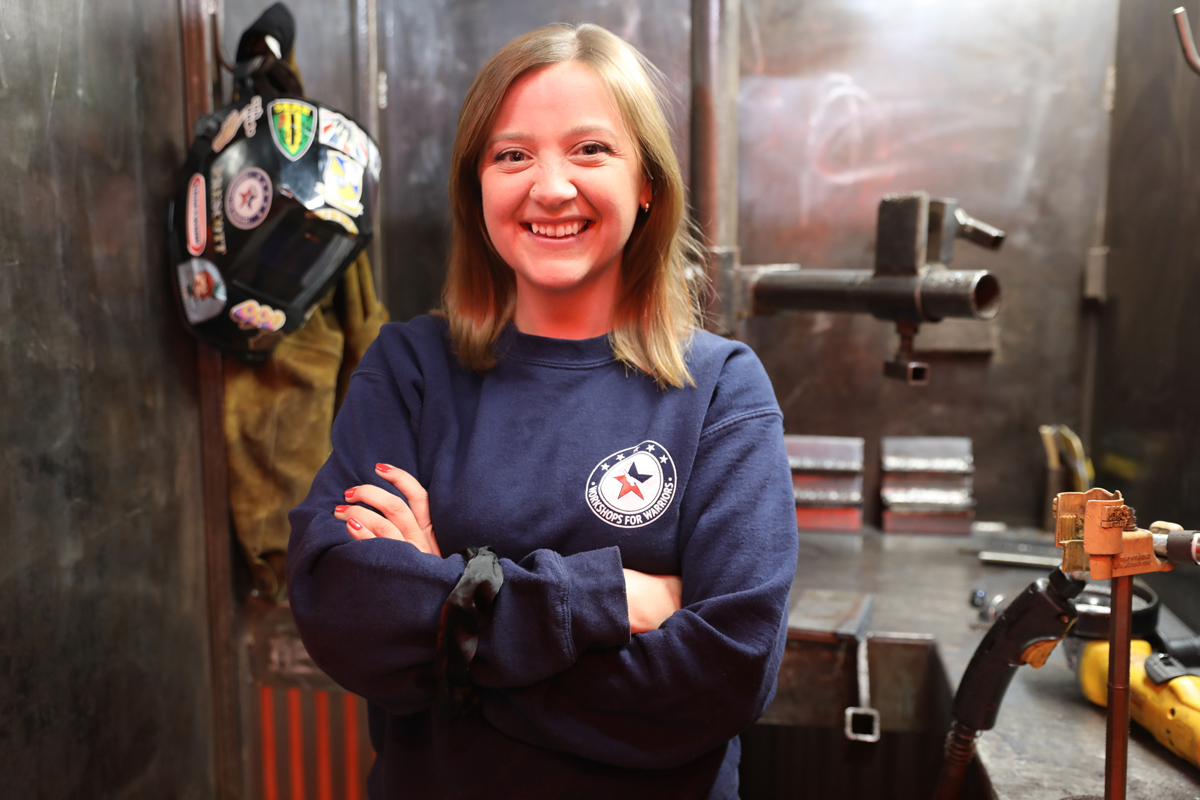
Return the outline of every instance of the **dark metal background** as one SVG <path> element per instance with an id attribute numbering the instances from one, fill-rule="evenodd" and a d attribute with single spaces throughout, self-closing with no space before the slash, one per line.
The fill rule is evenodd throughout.
<path id="1" fill-rule="evenodd" d="M 194 345 L 186 338 L 173 305 L 164 245 L 167 207 L 183 157 L 184 129 L 179 4 L 138 0 L 15 0 L 0 9 L 0 140 L 5 142 L 0 171 L 0 424 L 0 730 L 0 794 L 14 798 L 211 797 L 214 793 Z"/>
<path id="2" fill-rule="evenodd" d="M 920 389 L 882 378 L 881 360 L 894 348 L 890 327 L 863 316 L 808 313 L 752 321 L 743 334 L 763 360 L 777 390 L 788 432 L 867 437 L 868 487 L 877 486 L 879 440 L 884 435 L 953 435 L 973 438 L 979 518 L 1037 524 L 1046 466 L 1036 430 L 1038 423 L 1081 424 L 1083 344 L 1081 277 L 1089 247 L 1098 243 L 1097 218 L 1102 209 L 1108 126 L 1103 90 L 1115 40 L 1116 0 L 983 0 L 976 2 L 894 3 L 889 0 L 743 0 L 740 124 L 740 238 L 743 264 L 798 262 L 804 267 L 870 269 L 877 205 L 884 193 L 918 189 L 959 199 L 968 212 L 1009 232 L 1003 251 L 990 254 L 961 241 L 956 248 L 955 268 L 992 270 L 1003 285 L 1002 309 L 994 322 L 947 322 L 925 328 L 915 341 L 919 353 L 937 335 L 940 349 L 973 351 L 978 334 L 999 338 L 994 353 L 930 352 L 931 385 Z"/>
<path id="3" fill-rule="evenodd" d="M 1200 527 L 1200 320 L 1196 310 L 1200 294 L 1200 77 L 1186 67 L 1171 17 L 1177 1 L 1141 0 L 1121 3 L 1108 201 L 1108 303 L 1102 315 L 1095 403 L 1095 457 L 1098 485 L 1123 491 L 1144 526 L 1157 519 L 1173 520 L 1189 528 Z M 1200 630 L 1200 598 L 1195 571 L 1184 568 L 1152 580 L 1165 602 L 1192 626 Z M 1188 4 L 1194 26 L 1200 19 L 1195 3 Z"/>

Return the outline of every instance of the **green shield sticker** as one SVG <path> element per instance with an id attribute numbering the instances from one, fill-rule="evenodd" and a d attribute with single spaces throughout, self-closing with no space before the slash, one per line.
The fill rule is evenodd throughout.
<path id="1" fill-rule="evenodd" d="M 290 161 L 296 161 L 304 155 L 311 145 L 314 138 L 316 118 L 316 108 L 306 103 L 292 100 L 276 100 L 270 104 L 270 117 L 274 143 Z"/>

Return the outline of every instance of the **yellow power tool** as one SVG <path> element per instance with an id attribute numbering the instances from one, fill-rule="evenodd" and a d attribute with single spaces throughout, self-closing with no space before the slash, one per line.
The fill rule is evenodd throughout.
<path id="1" fill-rule="evenodd" d="M 1169 655 L 1153 653 L 1150 645 L 1146 640 L 1136 639 L 1131 642 L 1130 661 L 1130 709 L 1132 718 L 1175 754 L 1200 768 L 1200 677 L 1188 673 L 1185 667 Z M 1086 644 L 1079 660 L 1079 678 L 1083 693 L 1092 702 L 1102 707 L 1106 707 L 1109 654 L 1109 641 L 1093 640 Z"/>

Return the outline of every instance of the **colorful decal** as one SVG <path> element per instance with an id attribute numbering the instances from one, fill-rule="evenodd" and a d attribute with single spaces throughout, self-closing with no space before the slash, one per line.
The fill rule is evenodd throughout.
<path id="1" fill-rule="evenodd" d="M 266 172 L 257 167 L 250 167 L 240 172 L 231 182 L 225 196 L 225 213 L 232 225 L 243 230 L 248 230 L 258 226 L 266 217 L 271 207 L 273 194 L 272 183 Z"/>
<path id="2" fill-rule="evenodd" d="M 261 96 L 255 95 L 243 109 L 230 111 L 213 140 L 212 147 L 214 153 L 219 152 L 234 138 L 240 126 L 248 138 L 256 135 L 257 121 L 263 115 L 263 108 Z"/>
<path id="3" fill-rule="evenodd" d="M 283 311 L 274 309 L 253 299 L 249 299 L 235 305 L 229 312 L 229 316 L 242 330 L 261 329 L 271 331 L 277 331 L 283 328 L 286 321 L 286 317 Z"/>
<path id="4" fill-rule="evenodd" d="M 277 100 L 270 103 L 268 110 L 272 128 L 273 140 L 282 153 L 291 161 L 296 161 L 307 152 L 314 138 L 317 108 L 304 102 L 288 100 Z"/>
<path id="5" fill-rule="evenodd" d="M 357 236 L 360 231 L 352 219 L 340 211 L 330 208 L 321 208 L 311 212 L 320 219 L 340 224 L 351 236 Z"/>
<path id="6" fill-rule="evenodd" d="M 672 457 L 661 444 L 649 440 L 609 455 L 592 470 L 585 487 L 585 502 L 598 518 L 615 527 L 630 528 L 642 527 L 661 517 L 672 502 L 676 489 L 676 470 Z"/>
<path id="7" fill-rule="evenodd" d="M 327 159 L 323 175 L 323 190 L 326 203 L 336 207 L 355 217 L 361 215 L 363 208 L 361 201 L 363 187 L 364 167 L 353 159 L 334 151 L 326 151 Z"/>
<path id="8" fill-rule="evenodd" d="M 191 256 L 200 256 L 205 248 L 207 236 L 206 201 L 205 180 L 201 174 L 194 174 L 188 184 L 185 214 L 186 218 L 185 229 L 187 250 Z"/>
<path id="9" fill-rule="evenodd" d="M 370 151 L 369 138 L 355 123 L 339 113 L 323 107 L 320 110 L 320 123 L 319 140 L 321 144 L 338 150 L 353 158 L 366 168 L 370 161 Z"/>
<path id="10" fill-rule="evenodd" d="M 226 254 L 227 250 L 224 226 L 224 217 L 222 200 L 223 170 L 214 164 L 210 172 L 210 200 L 212 208 L 212 225 L 214 249 L 218 254 Z"/>
<path id="11" fill-rule="evenodd" d="M 227 297 L 226 286 L 216 266 L 205 259 L 194 258 L 177 266 L 177 275 L 186 318 L 190 324 L 197 324 L 218 316 L 224 308 Z"/>

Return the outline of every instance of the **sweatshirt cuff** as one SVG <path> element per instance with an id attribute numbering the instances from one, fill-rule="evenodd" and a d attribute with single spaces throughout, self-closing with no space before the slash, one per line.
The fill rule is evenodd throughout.
<path id="1" fill-rule="evenodd" d="M 570 615 L 570 633 L 575 647 L 576 657 L 588 648 L 624 646 L 631 639 L 624 577 L 620 552 L 616 546 L 566 556 L 562 560 L 568 575 L 569 585 L 568 603 Z"/>

